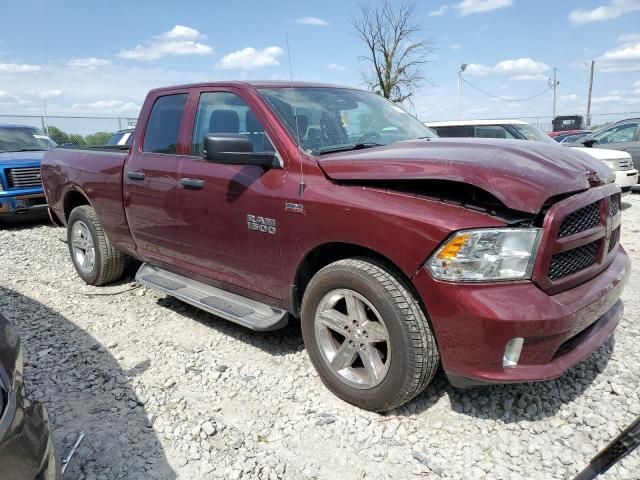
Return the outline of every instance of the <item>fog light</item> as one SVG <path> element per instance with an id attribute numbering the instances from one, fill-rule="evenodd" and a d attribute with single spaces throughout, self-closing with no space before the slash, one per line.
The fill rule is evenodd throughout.
<path id="1" fill-rule="evenodd" d="M 503 367 L 512 367 L 517 366 L 521 353 L 524 341 L 523 337 L 517 337 L 509 341 L 505 349 L 503 360 Z"/>

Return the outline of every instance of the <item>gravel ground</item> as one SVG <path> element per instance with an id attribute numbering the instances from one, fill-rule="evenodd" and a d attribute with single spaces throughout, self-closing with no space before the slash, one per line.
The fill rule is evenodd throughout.
<path id="1" fill-rule="evenodd" d="M 636 267 L 625 293 L 626 314 L 615 335 L 592 356 L 557 380 L 542 383 L 454 390 L 440 373 L 423 394 L 402 408 L 383 416 L 359 410 L 337 399 L 324 388 L 308 360 L 297 324 L 270 334 L 255 333 L 216 318 L 180 302 L 137 285 L 129 279 L 109 287 L 97 288 L 84 285 L 74 272 L 62 239 L 64 230 L 38 224 L 0 228 L 0 311 L 18 327 L 24 343 L 25 374 L 30 396 L 47 404 L 60 453 L 67 449 L 80 429 L 88 433 L 68 471 L 70 479 L 242 479 L 410 479 L 414 478 L 493 479 L 571 479 L 594 454 L 640 414 L 640 321 L 639 308 L 640 276 Z M 640 196 L 628 197 L 624 220 L 623 243 L 636 262 L 640 255 Z M 608 473 L 606 478 L 640 480 L 640 452 L 635 452 Z"/>

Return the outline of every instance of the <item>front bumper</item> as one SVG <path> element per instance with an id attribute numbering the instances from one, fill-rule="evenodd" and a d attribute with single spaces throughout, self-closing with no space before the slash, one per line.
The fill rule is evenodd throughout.
<path id="1" fill-rule="evenodd" d="M 444 370 L 454 385 L 463 386 L 485 383 L 510 383 L 553 379 L 559 377 L 571 367 L 586 358 L 605 342 L 622 317 L 623 307 L 620 297 L 630 273 L 630 260 L 622 247 L 618 247 L 618 251 L 608 268 L 592 279 L 576 287 L 554 295 L 549 295 L 530 282 L 479 284 L 465 284 L 436 281 L 423 267 L 414 278 L 414 283 L 424 302 L 435 332 Z M 503 357 L 508 341 L 520 337 L 524 338 L 524 344 L 517 366 L 503 367 Z"/>
<path id="2" fill-rule="evenodd" d="M 615 171 L 615 182 L 622 190 L 623 194 L 630 193 L 632 187 L 638 183 L 638 171 L 634 169 L 630 170 L 621 170 Z"/>
<path id="3" fill-rule="evenodd" d="M 35 194 L 29 194 L 10 196 L 0 195 L 0 216 L 16 215 L 35 216 L 47 216 L 47 208 L 46 199 L 43 193 L 37 193 Z"/>

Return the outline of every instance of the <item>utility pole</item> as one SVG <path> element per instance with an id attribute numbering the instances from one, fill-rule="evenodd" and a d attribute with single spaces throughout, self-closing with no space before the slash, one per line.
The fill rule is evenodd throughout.
<path id="1" fill-rule="evenodd" d="M 553 118 L 555 119 L 556 115 L 557 97 L 557 87 L 559 83 L 557 80 L 557 69 L 555 66 L 553 69 Z"/>
<path id="2" fill-rule="evenodd" d="M 43 99 L 44 119 L 43 123 L 45 127 L 44 129 L 46 134 L 49 135 L 48 115 L 47 112 L 46 99 Z"/>
<path id="3" fill-rule="evenodd" d="M 588 98 L 586 116 L 586 128 L 589 128 L 591 123 L 591 109 L 592 93 L 593 81 L 595 61 L 592 59 L 590 69 L 590 77 L 588 94 Z"/>
<path id="4" fill-rule="evenodd" d="M 464 63 L 462 64 L 461 64 L 457 73 L 457 115 L 458 121 L 461 117 L 461 91 L 462 73 L 466 70 L 467 66 L 468 65 Z"/>

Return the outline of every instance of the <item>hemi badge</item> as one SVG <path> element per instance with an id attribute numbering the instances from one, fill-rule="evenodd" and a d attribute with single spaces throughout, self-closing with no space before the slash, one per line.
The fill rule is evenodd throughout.
<path id="1" fill-rule="evenodd" d="M 305 205 L 296 203 L 290 202 L 285 202 L 285 211 L 293 213 L 304 214 L 304 206 Z"/>

